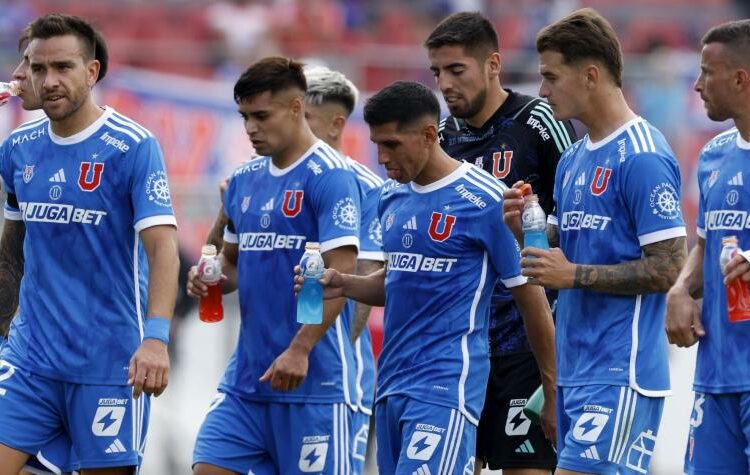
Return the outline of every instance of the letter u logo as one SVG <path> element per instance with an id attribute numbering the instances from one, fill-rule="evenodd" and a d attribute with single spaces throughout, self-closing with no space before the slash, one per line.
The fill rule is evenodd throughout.
<path id="1" fill-rule="evenodd" d="M 81 162 L 80 171 L 79 173 L 78 184 L 82 191 L 91 192 L 99 187 L 104 166 L 104 163 Z M 91 172 L 92 164 L 93 166 L 93 172 Z"/>
<path id="2" fill-rule="evenodd" d="M 598 196 L 605 192 L 607 188 L 608 184 L 610 178 L 612 173 L 612 169 L 600 167 L 598 166 L 595 171 L 595 172 L 590 188 L 592 195 Z"/>
<path id="3" fill-rule="evenodd" d="M 497 152 L 493 153 L 493 174 L 496 178 L 501 179 L 506 177 L 509 175 L 511 168 L 511 164 L 513 156 L 513 151 L 505 151 L 501 152 Z M 499 166 L 502 158 L 502 168 Z"/>
<path id="4" fill-rule="evenodd" d="M 303 196 L 304 191 L 298 190 L 295 191 L 287 190 L 284 193 L 284 197 L 281 209 L 285 216 L 291 218 L 297 216 L 301 212 Z"/>
<path id="5" fill-rule="evenodd" d="M 455 216 L 446 214 L 445 219 L 442 225 L 442 229 L 438 230 L 441 221 L 443 217 L 443 213 L 432 212 L 428 233 L 431 239 L 438 242 L 443 242 L 449 238 L 456 220 Z"/>

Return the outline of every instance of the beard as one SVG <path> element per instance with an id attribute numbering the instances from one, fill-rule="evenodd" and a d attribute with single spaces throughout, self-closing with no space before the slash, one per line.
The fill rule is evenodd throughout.
<path id="1" fill-rule="evenodd" d="M 483 88 L 476 96 L 473 100 L 469 101 L 466 107 L 453 109 L 449 109 L 452 115 L 457 118 L 464 119 L 470 118 L 476 116 L 481 110 L 486 100 L 487 94 L 487 90 Z"/>

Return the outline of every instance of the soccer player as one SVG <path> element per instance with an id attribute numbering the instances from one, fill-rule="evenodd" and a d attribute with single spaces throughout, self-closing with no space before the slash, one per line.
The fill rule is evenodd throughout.
<path id="1" fill-rule="evenodd" d="M 694 86 L 704 103 L 708 117 L 715 121 L 733 120 L 735 126 L 709 141 L 701 151 L 698 164 L 699 208 L 697 219 L 698 238 L 676 283 L 668 293 L 666 327 L 670 342 L 684 348 L 699 342 L 694 384 L 695 396 L 685 460 L 685 471 L 690 474 L 750 473 L 750 465 L 750 373 L 747 363 L 750 359 L 750 321 L 729 322 L 725 285 L 736 279 L 750 280 L 750 266 L 747 252 L 731 259 L 723 276 L 719 261 L 723 237 L 736 236 L 741 247 L 750 248 L 750 234 L 745 217 L 750 206 L 750 196 L 743 182 L 750 174 L 750 62 L 747 53 L 750 44 L 750 20 L 741 20 L 713 27 L 702 39 L 700 74 Z M 697 300 L 703 297 L 702 306 Z"/>
<path id="2" fill-rule="evenodd" d="M 359 93 L 355 85 L 341 73 L 324 67 L 305 69 L 307 88 L 305 96 L 305 115 L 312 132 L 341 154 L 343 131 L 357 101 Z M 352 321 L 345 321 L 345 326 L 350 328 L 349 333 L 353 345 L 356 365 L 356 410 L 352 415 L 351 433 L 352 474 L 363 474 L 375 389 L 375 365 L 370 332 L 367 325 L 371 307 L 360 302 L 347 301 Z M 382 268 L 384 261 L 381 227 L 377 212 L 377 207 L 383 180 L 366 167 L 350 157 L 345 158 L 355 173 L 363 195 L 360 225 L 360 247 L 357 259 L 357 275 L 368 275 Z"/>
<path id="3" fill-rule="evenodd" d="M 16 267 L 13 262 L 23 262 L 23 240 L 16 240 L 14 236 L 22 236 L 26 233 L 23 221 L 9 221 L 4 224 L 3 237 L 0 243 L 0 268 L 9 271 L 4 277 L 9 280 L 0 284 L 8 292 L 0 302 L 0 332 L 3 338 L 7 338 L 7 334 L 12 318 L 18 308 L 18 294 L 22 272 L 13 271 Z M 67 434 L 61 434 L 27 461 L 27 473 L 67 473 L 72 471 L 75 466 L 70 439 Z M 21 55 L 21 60 L 13 72 L 12 79 L 18 81 L 22 85 L 19 97 L 23 109 L 29 111 L 41 109 L 41 101 L 34 92 L 30 82 L 28 50 L 30 29 L 27 25 L 22 32 L 18 45 L 18 50 Z M 95 32 L 95 58 L 100 64 L 97 82 L 104 78 L 108 64 L 108 55 L 106 44 L 98 32 Z M 4 344 L 0 340 L 0 347 Z M 0 275 L 0 281 L 4 278 Z"/>
<path id="4" fill-rule="evenodd" d="M 385 183 L 379 205 L 384 250 L 388 256 L 387 268 L 364 277 L 327 270 L 323 280 L 326 298 L 344 296 L 372 305 L 385 305 L 384 348 L 379 360 L 378 387 L 375 412 L 379 473 L 474 473 L 476 427 L 484 398 L 489 370 L 487 329 L 491 293 L 497 278 L 502 279 L 519 305 L 525 320 L 538 319 L 552 332 L 551 312 L 541 289 L 528 285 L 520 274 L 518 246 L 502 220 L 502 186 L 489 174 L 472 165 L 454 160 L 440 148 L 438 137 L 439 104 L 433 93 L 421 84 L 397 81 L 372 97 L 365 106 L 365 119 L 370 127 L 370 138 L 377 145 L 379 163 L 383 165 L 392 181 Z M 530 332 L 532 342 L 541 343 L 546 332 Z"/>
<path id="5" fill-rule="evenodd" d="M 348 473 L 351 469 L 349 429 L 355 403 L 355 363 L 343 322 L 351 319 L 342 299 L 325 303 L 321 325 L 298 325 L 293 285 L 285 271 L 299 262 L 307 242 L 318 242 L 327 266 L 346 272 L 354 272 L 359 241 L 360 194 L 356 177 L 340 154 L 313 135 L 305 119 L 306 82 L 301 64 L 287 58 L 270 57 L 251 65 L 235 83 L 234 96 L 250 139 L 259 156 L 238 168 L 231 179 L 223 202 L 229 220 L 220 257 L 227 279 L 223 285 L 224 292 L 239 290 L 241 321 L 239 343 L 197 437 L 193 458 L 195 475 L 242 473 Z M 206 287 L 192 269 L 187 292 L 196 297 L 206 294 Z"/>
<path id="6" fill-rule="evenodd" d="M 560 290 L 556 312 L 558 463 L 556 474 L 587 473 L 643 473 L 647 472 L 662 412 L 664 398 L 670 391 L 666 339 L 663 333 L 666 292 L 677 277 L 686 255 L 685 229 L 679 204 L 680 176 L 677 163 L 662 134 L 630 109 L 622 94 L 622 56 L 619 42 L 609 23 L 592 9 L 580 9 L 544 29 L 536 36 L 542 82 L 539 94 L 547 99 L 557 120 L 576 118 L 588 127 L 589 134 L 564 151 L 557 169 L 554 190 L 556 212 L 549 221 L 548 234 L 552 249 L 527 248 L 522 251 L 524 274 L 533 283 Z M 517 184 L 506 192 L 505 219 L 522 243 L 520 216 L 523 203 Z"/>
<path id="7" fill-rule="evenodd" d="M 463 12 L 449 16 L 436 27 L 426 41 L 431 68 L 451 114 L 440 122 L 440 144 L 449 156 L 478 165 L 509 186 L 520 180 L 530 183 L 547 215 L 553 212 L 552 191 L 556 166 L 563 150 L 571 144 L 575 135 L 569 121 L 554 121 L 550 107 L 544 101 L 503 88 L 499 80 L 501 65 L 497 33 L 489 20 L 478 13 Z M 550 472 L 556 465 L 555 451 L 539 425 L 532 425 L 522 412 L 524 404 L 542 380 L 525 334 L 522 320 L 508 291 L 498 282 L 492 300 L 489 331 L 490 345 L 490 373 L 485 402 L 477 431 L 477 474 L 485 465 L 494 470 L 502 469 L 506 475 L 530 475 Z M 539 361 L 544 379 L 545 406 L 542 411 L 542 423 L 553 442 L 555 434 L 555 382 L 554 355 L 549 352 L 547 361 Z M 554 335 L 550 332 L 546 337 L 548 347 L 554 347 Z"/>
<path id="8" fill-rule="evenodd" d="M 26 123 L 14 131 L 0 148 L 0 173 L 8 197 L 5 207 L 6 222 L 24 220 L 25 228 L 15 226 L 16 234 L 4 237 L 23 244 L 24 251 L 11 257 L 3 251 L 8 276 L 22 276 L 18 309 L 0 357 L 0 416 L 4 429 L 0 434 L 0 474 L 16 475 L 27 459 L 63 433 L 69 436 L 83 474 L 131 474 L 143 450 L 148 404 L 142 393 L 161 394 L 168 380 L 167 332 L 175 298 L 178 266 L 174 219 L 162 156 L 156 141 L 149 132 L 112 109 L 98 107 L 90 94 L 101 67 L 95 57 L 96 34 L 88 23 L 77 17 L 56 14 L 40 17 L 30 24 L 29 65 L 33 90 L 37 92 L 47 117 Z M 8 296 L 19 283 L 4 278 L 0 294 Z"/>

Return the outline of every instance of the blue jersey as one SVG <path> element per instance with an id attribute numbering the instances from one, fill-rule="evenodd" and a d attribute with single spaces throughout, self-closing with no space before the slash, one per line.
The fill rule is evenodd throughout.
<path id="1" fill-rule="evenodd" d="M 527 282 L 521 275 L 518 244 L 502 220 L 502 188 L 493 177 L 474 165 L 463 163 L 453 173 L 430 185 L 385 183 L 379 206 L 384 248 L 388 258 L 385 284 L 384 345 L 379 363 L 377 400 L 396 394 L 406 395 L 414 399 L 458 409 L 476 426 L 483 405 L 489 369 L 487 328 L 491 293 L 498 276 L 508 288 Z"/>
<path id="2" fill-rule="evenodd" d="M 569 261 L 577 264 L 614 265 L 642 258 L 642 246 L 686 235 L 680 207 L 680 172 L 672 151 L 661 133 L 640 117 L 628 122 L 600 142 L 592 143 L 588 135 L 565 151 L 558 167 L 554 191 L 557 213 L 549 221 L 559 227 L 561 249 Z M 646 396 L 665 395 L 670 391 L 666 339 L 664 331 L 665 296 L 662 292 L 639 295 L 618 295 L 579 289 L 566 289 L 559 292 L 556 316 L 556 338 L 558 385 L 565 386 L 604 384 L 628 386 Z"/>
<path id="3" fill-rule="evenodd" d="M 0 147 L 0 174 L 9 197 L 5 207 L 5 219 L 24 220 L 26 231 L 24 243 L 25 267 L 21 284 L 19 309 L 11 328 L 9 342 L 3 349 L 2 357 L 11 363 L 53 379 L 86 384 L 126 384 L 130 358 L 142 340 L 147 294 L 147 262 L 138 233 L 149 226 L 175 224 L 162 154 L 156 139 L 144 128 L 110 108 L 105 108 L 101 116 L 86 129 L 70 137 L 58 137 L 52 131 L 47 117 L 27 123 L 15 130 Z"/>
<path id="4" fill-rule="evenodd" d="M 699 342 L 694 385 L 696 391 L 712 393 L 732 393 L 750 391 L 750 322 L 738 322 L 732 323 L 728 322 L 726 293 L 719 263 L 723 237 L 730 235 L 738 236 L 740 248 L 750 249 L 750 221 L 747 214 L 750 209 L 750 192 L 745 188 L 743 175 L 750 180 L 750 143 L 744 141 L 736 129 L 731 129 L 708 142 L 701 152 L 698 167 L 698 181 L 700 189 L 699 208 L 697 219 L 698 235 L 706 240 L 703 262 L 703 289 L 702 322 L 707 333 Z"/>
<path id="5" fill-rule="evenodd" d="M 380 196 L 380 189 L 384 181 L 363 165 L 348 157 L 349 165 L 355 173 L 362 193 L 362 208 L 360 234 L 360 249 L 357 259 L 384 262 L 385 257 L 382 248 L 382 235 L 380 222 L 378 216 L 378 204 Z M 371 415 L 375 391 L 375 364 L 369 327 L 365 326 L 354 344 L 354 352 L 356 369 L 355 382 L 356 394 L 355 401 L 358 409 L 368 415 Z M 352 320 L 355 316 L 355 303 L 351 300 L 346 303 L 350 308 Z M 347 321 L 347 334 L 352 329 Z"/>
<path id="6" fill-rule="evenodd" d="M 283 169 L 276 168 L 269 157 L 259 157 L 243 165 L 235 171 L 225 195 L 225 208 L 229 221 L 224 239 L 239 246 L 237 277 L 241 314 L 241 324 L 238 345 L 228 364 L 220 389 L 256 401 L 323 403 L 342 402 L 354 405 L 354 361 L 351 344 L 343 322 L 351 319 L 347 306 L 310 353 L 308 374 L 299 387 L 289 392 L 273 391 L 269 384 L 257 381 L 274 360 L 286 349 L 301 326 L 296 320 L 296 304 L 290 272 L 302 256 L 306 242 L 319 242 L 323 253 L 342 246 L 359 246 L 360 212 L 360 191 L 354 174 L 344 159 L 322 141 L 318 141 L 293 164 Z"/>

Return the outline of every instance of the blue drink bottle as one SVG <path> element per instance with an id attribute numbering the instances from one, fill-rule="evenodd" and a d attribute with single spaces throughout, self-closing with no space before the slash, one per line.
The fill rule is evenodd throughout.
<path id="1" fill-rule="evenodd" d="M 297 304 L 297 322 L 303 324 L 321 324 L 323 319 L 323 295 L 322 288 L 318 280 L 323 276 L 325 265 L 319 250 L 319 243 L 306 243 L 305 248 L 305 252 L 300 261 L 301 275 L 305 278 L 302 287 L 298 295 Z"/>
<path id="2" fill-rule="evenodd" d="M 549 249 L 549 245 L 546 234 L 546 216 L 543 210 L 539 204 L 537 195 L 533 194 L 525 197 L 525 203 L 522 215 L 522 226 L 524 238 L 524 247 L 533 247 L 541 249 Z"/>

